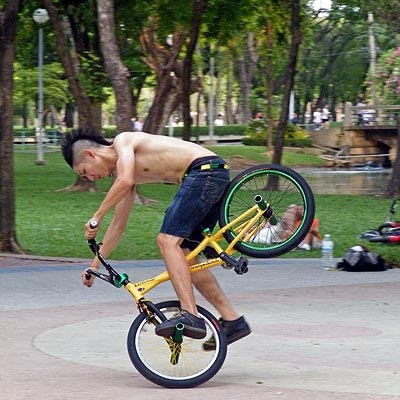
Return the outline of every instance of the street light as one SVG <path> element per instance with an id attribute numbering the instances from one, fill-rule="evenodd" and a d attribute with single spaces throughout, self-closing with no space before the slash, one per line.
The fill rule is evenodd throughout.
<path id="1" fill-rule="evenodd" d="M 45 165 L 43 150 L 43 138 L 44 134 L 43 121 L 43 26 L 49 19 L 48 13 L 46 9 L 36 9 L 33 14 L 33 19 L 38 25 L 38 65 L 39 71 L 38 94 L 38 126 L 39 130 L 38 139 L 37 157 L 36 164 L 41 165 Z"/>

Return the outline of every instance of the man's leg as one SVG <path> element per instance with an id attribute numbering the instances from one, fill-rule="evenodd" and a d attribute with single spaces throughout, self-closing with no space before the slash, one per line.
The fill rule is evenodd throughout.
<path id="1" fill-rule="evenodd" d="M 157 238 L 157 243 L 169 274 L 171 282 L 179 299 L 181 304 L 181 308 L 186 310 L 195 315 L 197 315 L 197 310 L 195 305 L 195 301 L 192 284 L 192 279 L 188 263 L 180 246 L 182 239 L 171 235 L 160 233 Z"/>
<path id="2" fill-rule="evenodd" d="M 239 317 L 237 313 L 228 299 L 223 292 L 213 274 L 208 270 L 204 270 L 192 274 L 192 281 L 196 288 L 208 302 L 214 306 L 224 320 L 234 320 Z M 190 265 L 194 265 L 198 262 L 197 259 L 193 259 L 190 263 Z"/>
<path id="3" fill-rule="evenodd" d="M 205 322 L 203 318 L 198 317 L 193 290 L 190 270 L 182 249 L 180 247 L 181 239 L 171 235 L 160 233 L 157 238 L 157 243 L 160 249 L 161 254 L 165 262 L 170 278 L 172 284 L 175 290 L 181 305 L 181 314 L 163 322 L 156 327 L 155 332 L 157 335 L 166 337 L 173 336 L 178 324 L 183 324 L 184 328 L 183 335 L 196 339 L 201 339 L 205 337 L 207 332 Z"/>
<path id="4" fill-rule="evenodd" d="M 228 345 L 250 334 L 251 330 L 250 327 L 243 316 L 239 316 L 228 299 L 223 292 L 213 274 L 208 270 L 204 270 L 192 274 L 192 281 L 196 288 L 203 296 L 206 300 L 212 304 L 221 315 L 220 324 L 226 335 Z M 215 341 L 212 336 L 210 339 L 203 343 L 203 350 L 215 350 Z M 190 265 L 197 263 L 197 259 L 190 260 Z M 186 248 L 184 253 L 187 253 Z"/>

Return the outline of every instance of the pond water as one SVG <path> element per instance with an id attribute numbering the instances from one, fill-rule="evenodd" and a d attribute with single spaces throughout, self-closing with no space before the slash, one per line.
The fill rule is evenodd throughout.
<path id="1" fill-rule="evenodd" d="M 388 183 L 391 176 L 391 169 L 364 170 L 346 169 L 320 169 L 302 168 L 297 170 L 307 181 L 315 194 L 351 194 L 380 195 L 384 194 L 387 189 Z"/>

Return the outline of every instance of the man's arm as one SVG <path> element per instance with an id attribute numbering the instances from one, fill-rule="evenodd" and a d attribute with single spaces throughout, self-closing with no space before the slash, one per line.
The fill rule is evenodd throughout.
<path id="1" fill-rule="evenodd" d="M 91 219 L 85 225 L 86 237 L 87 239 L 91 239 L 95 237 L 104 216 L 122 200 L 132 189 L 134 185 L 135 156 L 133 146 L 129 136 L 125 135 L 121 135 L 121 137 L 118 136 L 114 141 L 114 145 L 118 158 L 116 165 L 117 176 L 114 182 L 97 211 L 96 211 Z M 96 229 L 90 228 L 90 221 L 92 220 L 97 221 L 98 225 Z"/>
<path id="2" fill-rule="evenodd" d="M 103 243 L 101 247 L 101 253 L 105 258 L 111 253 L 118 243 L 122 235 L 125 230 L 132 206 L 134 202 L 136 193 L 135 186 L 133 186 L 126 196 L 117 204 L 113 218 L 108 228 L 107 229 L 102 241 Z M 88 280 L 84 271 L 82 274 L 82 281 L 87 286 L 92 286 L 94 278 L 93 276 Z M 92 268 L 97 269 L 100 263 L 96 256 L 89 267 Z"/>

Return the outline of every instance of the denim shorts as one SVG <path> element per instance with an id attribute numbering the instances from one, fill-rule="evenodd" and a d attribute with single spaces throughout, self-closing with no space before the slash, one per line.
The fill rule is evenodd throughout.
<path id="1" fill-rule="evenodd" d="M 211 231 L 215 226 L 218 219 L 219 203 L 230 180 L 229 170 L 224 168 L 208 170 L 200 170 L 199 166 L 206 164 L 210 164 L 210 160 L 195 164 L 195 168 L 188 170 L 180 187 L 174 198 L 166 211 L 160 232 L 185 239 L 180 247 L 192 249 L 193 250 L 204 237 L 202 233 L 204 229 L 209 228 Z M 212 162 L 226 165 L 225 161 L 220 158 L 212 157 Z"/>

